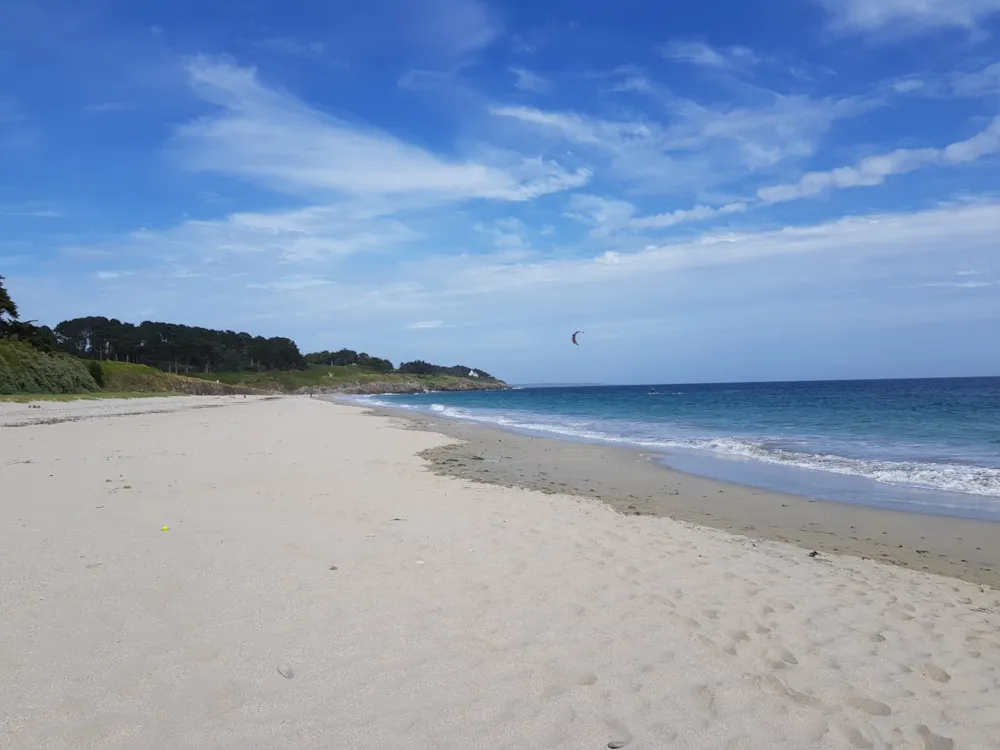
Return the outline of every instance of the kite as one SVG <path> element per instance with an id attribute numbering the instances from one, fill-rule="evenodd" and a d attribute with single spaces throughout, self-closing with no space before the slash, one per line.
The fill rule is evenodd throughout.
<path id="1" fill-rule="evenodd" d="M 584 333 L 584 331 L 575 331 L 571 338 L 573 344 L 578 345 L 579 345 L 577 338 L 578 335 Z"/>

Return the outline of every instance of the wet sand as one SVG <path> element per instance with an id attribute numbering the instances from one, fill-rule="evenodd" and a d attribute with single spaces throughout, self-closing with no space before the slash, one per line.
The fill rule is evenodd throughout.
<path id="1" fill-rule="evenodd" d="M 370 412 L 395 418 L 411 428 L 441 433 L 461 441 L 422 452 L 434 472 L 490 484 L 596 498 L 623 514 L 661 516 L 703 525 L 755 539 L 788 542 L 818 553 L 857 556 L 1000 589 L 1000 523 L 890 510 L 806 498 L 689 475 L 662 466 L 648 452 L 525 435 L 490 427 L 381 407 Z"/>

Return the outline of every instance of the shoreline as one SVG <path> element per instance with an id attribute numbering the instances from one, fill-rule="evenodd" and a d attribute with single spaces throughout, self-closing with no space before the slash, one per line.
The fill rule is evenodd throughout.
<path id="1" fill-rule="evenodd" d="M 1000 589 L 1000 545 L 996 544 L 1000 523 L 843 503 L 788 494 L 680 472 L 659 462 L 653 454 L 636 449 L 524 435 L 488 425 L 474 424 L 405 410 L 350 403 L 374 415 L 400 420 L 409 428 L 442 434 L 461 442 L 425 450 L 420 454 L 433 473 L 501 486 L 598 499 L 623 515 L 643 515 L 671 518 L 754 539 L 784 542 L 818 553 L 859 557 L 918 571 L 941 575 Z"/>

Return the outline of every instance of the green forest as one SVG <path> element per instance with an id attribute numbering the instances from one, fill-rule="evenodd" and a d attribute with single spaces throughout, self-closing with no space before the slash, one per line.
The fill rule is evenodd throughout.
<path id="1" fill-rule="evenodd" d="M 85 381 L 87 368 L 80 360 L 96 362 L 88 371 L 95 375 L 111 364 L 131 364 L 174 374 L 225 383 L 253 386 L 266 383 L 291 387 L 292 382 L 308 386 L 320 383 L 319 376 L 340 382 L 351 379 L 354 371 L 364 382 L 373 382 L 371 375 L 457 378 L 484 383 L 500 383 L 483 369 L 463 365 L 441 366 L 421 360 L 400 363 L 397 367 L 388 359 L 349 349 L 302 354 L 294 340 L 284 337 L 265 338 L 247 333 L 152 321 L 133 323 L 96 316 L 66 320 L 52 328 L 22 319 L 0 276 L 0 339 L 22 344 L 16 351 L 9 345 L 6 350 L 7 392 L 47 390 L 39 372 L 59 371 L 59 382 L 65 387 Z M 28 368 L 25 345 L 44 357 Z M 15 358 L 18 363 L 16 380 L 13 374 Z M 36 373 L 28 378 L 28 369 Z"/>

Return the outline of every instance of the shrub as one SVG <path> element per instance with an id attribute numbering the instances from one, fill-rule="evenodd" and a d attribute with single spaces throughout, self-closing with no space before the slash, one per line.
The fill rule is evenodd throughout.
<path id="1" fill-rule="evenodd" d="M 105 382 L 103 369 L 100 362 L 92 359 L 88 364 L 87 368 L 89 373 L 99 388 L 104 388 Z"/>
<path id="2" fill-rule="evenodd" d="M 0 394 L 29 393 L 71 393 L 92 392 L 98 390 L 97 384 L 81 360 L 62 353 L 49 354 L 41 352 L 24 342 L 13 340 L 0 340 Z"/>

